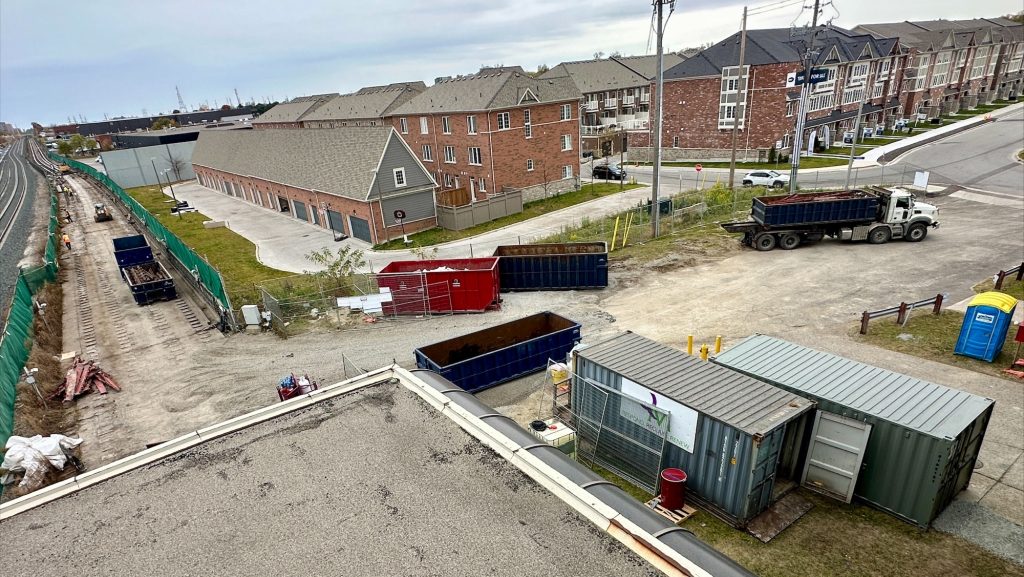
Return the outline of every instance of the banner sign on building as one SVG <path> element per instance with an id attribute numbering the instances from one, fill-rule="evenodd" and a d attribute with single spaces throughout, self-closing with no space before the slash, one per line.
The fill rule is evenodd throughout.
<path id="1" fill-rule="evenodd" d="M 655 433 L 661 434 L 665 429 L 664 419 L 668 419 L 668 433 L 665 440 L 693 454 L 698 416 L 696 411 L 623 377 L 621 392 L 625 395 L 668 412 L 667 415 L 659 413 L 639 404 L 621 403 L 620 416 Z"/>

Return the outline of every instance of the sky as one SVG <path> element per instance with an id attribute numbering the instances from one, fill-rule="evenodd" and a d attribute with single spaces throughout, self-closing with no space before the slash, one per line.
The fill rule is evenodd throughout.
<path id="1" fill-rule="evenodd" d="M 67 122 L 69 117 L 97 121 L 116 116 L 152 115 L 178 108 L 176 85 L 189 109 L 233 102 L 235 89 L 243 102 L 280 100 L 301 95 L 353 91 L 364 86 L 419 80 L 431 85 L 436 77 L 476 72 L 483 65 L 518 65 L 528 70 L 565 61 L 589 59 L 597 52 L 631 55 L 655 52 L 651 0 L 429 0 L 297 0 L 193 1 L 90 0 L 86 2 L 41 2 L 37 0 L 1 0 L 0 5 L 0 119 L 26 129 L 34 121 L 45 125 Z M 665 48 L 674 51 L 720 40 L 738 31 L 744 4 L 752 9 L 747 28 L 774 28 L 808 24 L 812 10 L 792 1 L 693 0 L 677 1 L 665 29 Z M 993 17 L 1021 10 L 1020 0 L 986 0 L 977 4 L 954 0 L 834 0 L 822 10 L 822 19 L 847 28 L 867 22 Z"/>

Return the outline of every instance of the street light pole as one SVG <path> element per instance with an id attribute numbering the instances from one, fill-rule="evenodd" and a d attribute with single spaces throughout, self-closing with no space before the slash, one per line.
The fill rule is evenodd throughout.
<path id="1" fill-rule="evenodd" d="M 663 95 L 664 78 L 663 61 L 663 36 L 664 32 L 663 13 L 663 4 L 669 4 L 670 14 L 674 9 L 674 0 L 653 0 L 657 24 L 656 31 L 657 42 L 656 73 L 656 111 L 653 125 L 654 139 L 654 160 L 652 184 L 652 238 L 658 238 L 660 231 L 659 219 L 660 215 L 659 192 L 662 155 L 661 151 L 662 143 Z"/>
<path id="2" fill-rule="evenodd" d="M 165 169 L 164 173 L 167 177 L 168 182 L 168 186 L 174 203 L 174 210 L 180 220 L 181 217 L 181 212 L 179 209 L 178 202 L 175 195 L 169 174 L 170 169 Z"/>
<path id="3" fill-rule="evenodd" d="M 744 74 L 744 66 L 747 30 L 747 6 L 743 8 L 742 29 L 740 41 L 738 74 L 736 98 L 734 105 L 733 124 L 731 138 L 731 153 L 728 182 L 728 187 L 733 190 L 735 176 L 738 127 L 741 118 L 745 118 L 747 106 L 747 91 L 745 90 L 746 78 Z M 742 116 L 740 112 L 740 106 L 742 96 L 743 109 Z"/>
<path id="4" fill-rule="evenodd" d="M 846 177 L 844 186 L 844 190 L 849 190 L 849 186 L 851 174 L 859 128 L 859 123 L 862 112 L 867 91 L 867 85 L 866 81 L 863 90 L 865 91 L 860 101 L 856 116 L 853 123 L 853 138 L 850 146 L 851 146 L 849 161 L 846 173 Z"/>

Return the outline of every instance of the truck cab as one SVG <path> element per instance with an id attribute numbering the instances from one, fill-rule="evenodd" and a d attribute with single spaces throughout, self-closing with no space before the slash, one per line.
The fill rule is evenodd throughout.
<path id="1" fill-rule="evenodd" d="M 881 244 L 893 239 L 902 239 L 912 242 L 917 242 L 926 238 L 929 228 L 935 228 L 939 226 L 938 216 L 939 210 L 936 206 L 918 201 L 911 192 L 900 188 L 887 189 L 873 186 L 870 190 L 880 197 L 878 221 L 869 225 L 856 226 L 842 229 L 840 237 L 844 240 L 866 240 L 875 244 Z"/>

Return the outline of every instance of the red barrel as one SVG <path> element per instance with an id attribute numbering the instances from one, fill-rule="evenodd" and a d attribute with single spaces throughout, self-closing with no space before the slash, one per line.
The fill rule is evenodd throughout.
<path id="1" fill-rule="evenodd" d="M 667 509 L 672 510 L 681 510 L 685 502 L 685 484 L 687 479 L 687 475 L 683 470 L 676 468 L 667 468 L 662 471 L 661 476 L 661 499 L 660 504 Z"/>

